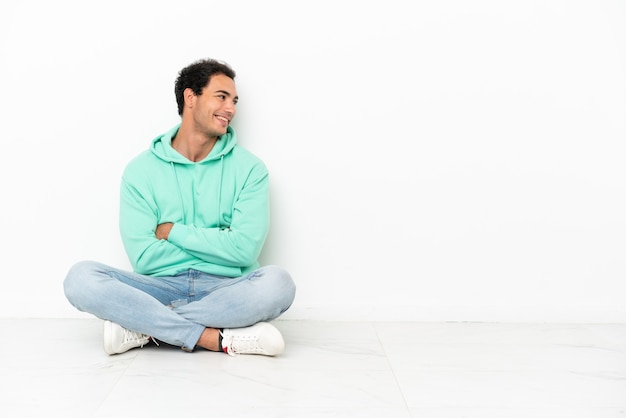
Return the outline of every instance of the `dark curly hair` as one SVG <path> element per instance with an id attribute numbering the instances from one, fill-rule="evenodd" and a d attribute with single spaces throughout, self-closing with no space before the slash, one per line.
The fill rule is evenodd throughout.
<path id="1" fill-rule="evenodd" d="M 208 58 L 199 60 L 182 69 L 179 73 L 175 83 L 175 94 L 178 107 L 178 114 L 182 116 L 184 105 L 184 100 L 183 93 L 186 88 L 190 88 L 198 96 L 202 94 L 202 90 L 209 82 L 212 76 L 216 74 L 222 74 L 234 80 L 236 73 L 227 63 L 214 59 Z"/>

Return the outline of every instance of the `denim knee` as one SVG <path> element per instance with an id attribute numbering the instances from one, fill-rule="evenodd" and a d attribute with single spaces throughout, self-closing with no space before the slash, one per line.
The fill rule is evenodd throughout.
<path id="1" fill-rule="evenodd" d="M 72 266 L 69 270 L 63 282 L 64 293 L 69 302 L 76 307 L 80 306 L 80 301 L 84 298 L 86 289 L 86 280 L 95 270 L 95 262 L 89 261 L 80 261 Z"/>
<path id="2" fill-rule="evenodd" d="M 290 273 L 280 266 L 273 265 L 269 265 L 261 268 L 266 279 L 273 279 L 272 284 L 275 290 L 276 288 L 275 296 L 282 306 L 281 313 L 286 311 L 292 304 L 295 298 L 296 286 Z"/>

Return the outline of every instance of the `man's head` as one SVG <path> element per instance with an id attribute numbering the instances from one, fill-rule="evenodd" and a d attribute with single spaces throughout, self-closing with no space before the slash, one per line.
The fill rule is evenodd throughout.
<path id="1" fill-rule="evenodd" d="M 233 80 L 235 79 L 235 71 L 226 63 L 213 59 L 202 59 L 191 64 L 181 70 L 175 83 L 175 92 L 179 115 L 182 116 L 185 103 L 184 93 L 187 88 L 191 89 L 196 96 L 202 95 L 203 89 L 207 86 L 214 75 L 220 74 L 224 75 Z"/>

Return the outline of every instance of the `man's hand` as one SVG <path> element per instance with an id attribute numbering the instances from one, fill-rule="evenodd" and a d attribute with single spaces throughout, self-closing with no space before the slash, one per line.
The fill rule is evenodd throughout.
<path id="1" fill-rule="evenodd" d="M 157 239 L 162 239 L 167 240 L 170 232 L 173 226 L 173 223 L 167 223 L 159 224 L 156 229 L 155 234 Z"/>

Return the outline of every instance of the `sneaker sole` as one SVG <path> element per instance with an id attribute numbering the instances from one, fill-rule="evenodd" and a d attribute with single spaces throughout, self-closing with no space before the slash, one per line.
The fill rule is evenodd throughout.
<path id="1" fill-rule="evenodd" d="M 109 355 L 116 354 L 112 346 L 112 326 L 113 326 L 112 322 L 108 321 L 104 321 L 103 330 L 103 347 L 105 352 Z"/>

